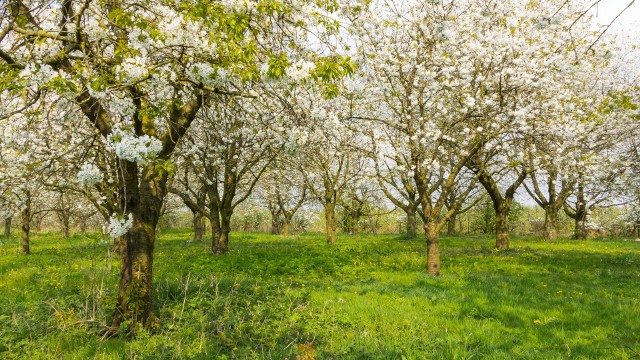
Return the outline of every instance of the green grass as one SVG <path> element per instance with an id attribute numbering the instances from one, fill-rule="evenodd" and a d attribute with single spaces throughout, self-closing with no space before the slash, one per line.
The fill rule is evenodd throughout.
<path id="1" fill-rule="evenodd" d="M 491 238 L 444 238 L 442 242 L 442 276 L 436 279 L 425 274 L 425 248 L 423 240 L 403 240 L 394 236 L 341 237 L 335 246 L 327 246 L 319 233 L 287 238 L 263 234 L 233 233 L 229 255 L 209 256 L 208 243 L 187 243 L 190 232 L 164 230 L 157 241 L 155 263 L 155 306 L 162 323 L 156 335 L 141 333 L 135 340 L 114 339 L 100 340 L 100 332 L 108 322 L 113 307 L 118 270 L 118 258 L 95 237 L 78 235 L 66 240 L 53 233 L 33 236 L 31 256 L 19 255 L 17 239 L 4 240 L 0 250 L 0 358 L 57 359 L 217 359 L 294 359 L 302 350 L 298 345 L 311 343 L 320 359 L 640 359 L 640 243 L 620 240 L 561 241 L 547 242 L 535 239 L 514 239 L 511 251 L 493 252 Z"/>

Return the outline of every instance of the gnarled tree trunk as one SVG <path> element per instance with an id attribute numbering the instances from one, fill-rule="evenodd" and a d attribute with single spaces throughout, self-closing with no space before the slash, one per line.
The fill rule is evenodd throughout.
<path id="1" fill-rule="evenodd" d="M 133 224 L 127 233 L 118 239 L 117 243 L 120 254 L 120 278 L 118 288 L 117 304 L 114 313 L 110 331 L 115 332 L 125 320 L 132 320 L 127 330 L 131 334 L 135 334 L 137 324 L 141 324 L 148 329 L 154 329 L 158 326 L 159 320 L 153 313 L 152 291 L 153 271 L 153 254 L 157 225 L 166 191 L 167 172 L 156 172 L 155 166 L 147 166 L 142 174 L 143 178 L 138 183 L 136 163 L 125 162 L 123 169 L 126 193 L 124 197 L 126 204 L 125 209 L 129 209 L 133 219 Z"/>

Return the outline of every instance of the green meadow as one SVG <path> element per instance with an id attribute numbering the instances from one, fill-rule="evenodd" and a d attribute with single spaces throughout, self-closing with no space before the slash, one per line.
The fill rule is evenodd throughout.
<path id="1" fill-rule="evenodd" d="M 32 240 L 32 256 L 19 255 L 18 239 L 3 239 L 0 248 L 0 359 L 425 359 L 640 359 L 640 243 L 621 239 L 567 240 L 548 242 L 533 238 L 515 238 L 509 251 L 495 252 L 490 237 L 446 238 L 442 240 L 442 277 L 435 278 L 425 274 L 425 245 L 423 240 L 406 240 L 396 236 L 339 236 L 337 245 L 326 245 L 322 233 L 288 237 L 251 233 L 232 233 L 230 254 L 219 256 L 209 255 L 209 242 L 189 243 L 192 234 L 187 230 L 162 230 L 156 244 L 154 264 L 154 305 L 161 324 L 153 334 L 140 330 L 134 339 L 100 338 L 114 307 L 119 265 L 117 254 L 97 236 L 76 235 L 64 240 L 57 234 L 36 234 Z"/>

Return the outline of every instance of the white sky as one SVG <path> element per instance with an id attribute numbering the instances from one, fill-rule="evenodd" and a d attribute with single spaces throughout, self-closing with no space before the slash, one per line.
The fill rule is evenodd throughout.
<path id="1" fill-rule="evenodd" d="M 624 11 L 611 27 L 610 30 L 627 35 L 636 34 L 640 33 L 640 0 L 636 0 L 629 8 Z M 633 1 L 631 0 L 601 0 L 595 8 L 592 11 L 595 21 L 600 24 L 608 24 L 623 10 Z"/>

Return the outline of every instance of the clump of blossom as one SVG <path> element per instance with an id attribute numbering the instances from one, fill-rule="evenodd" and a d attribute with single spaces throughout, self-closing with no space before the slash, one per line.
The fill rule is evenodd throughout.
<path id="1" fill-rule="evenodd" d="M 198 82 L 206 85 L 215 87 L 224 85 L 227 80 L 228 80 L 229 74 L 224 68 L 218 67 L 216 68 L 206 63 L 195 63 L 189 70 L 188 74 L 189 78 L 195 82 Z"/>
<path id="2" fill-rule="evenodd" d="M 300 81 L 307 77 L 309 77 L 315 68 L 315 63 L 304 60 L 300 60 L 286 68 L 286 73 L 292 80 L 296 81 Z"/>
<path id="3" fill-rule="evenodd" d="M 102 181 L 103 175 L 96 165 L 86 163 L 81 166 L 81 170 L 78 172 L 77 177 L 80 182 L 89 185 L 94 185 Z"/>
<path id="4" fill-rule="evenodd" d="M 126 218 L 122 218 L 116 215 L 112 215 L 109 220 L 108 233 L 110 237 L 114 239 L 122 236 L 126 234 L 132 226 L 133 222 L 133 218 L 130 212 Z"/>
<path id="5" fill-rule="evenodd" d="M 162 142 L 156 138 L 147 135 L 139 136 L 120 128 L 116 128 L 108 138 L 108 140 L 114 148 L 117 156 L 123 160 L 134 162 L 140 165 L 145 165 L 152 161 L 162 149 Z"/>

